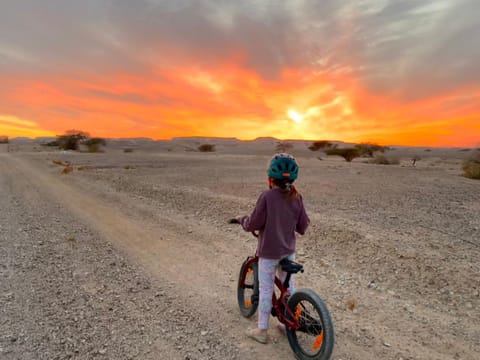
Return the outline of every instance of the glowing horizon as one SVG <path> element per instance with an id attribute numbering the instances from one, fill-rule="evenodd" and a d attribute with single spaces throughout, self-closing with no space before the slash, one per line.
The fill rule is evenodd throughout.
<path id="1" fill-rule="evenodd" d="M 479 21 L 475 15 L 480 5 L 472 0 L 458 2 L 448 0 L 401 4 L 386 0 L 366 2 L 363 6 L 348 4 L 322 4 L 292 3 L 279 6 L 268 1 L 221 4 L 205 0 L 176 2 L 172 1 L 142 0 L 136 5 L 137 15 L 132 16 L 131 5 L 114 1 L 109 5 L 93 5 L 95 11 L 80 3 L 57 4 L 55 11 L 31 0 L 0 6 L 0 135 L 34 137 L 59 135 L 70 129 L 77 129 L 104 138 L 148 137 L 155 140 L 199 136 L 250 140 L 262 137 L 305 140 L 335 140 L 354 143 L 371 142 L 387 145 L 456 147 L 471 147 L 480 145 L 480 76 L 476 66 L 480 59 L 474 43 L 479 33 Z M 41 25 L 42 19 L 50 22 L 48 30 Z M 327 20 L 317 15 L 326 12 L 331 15 Z"/>

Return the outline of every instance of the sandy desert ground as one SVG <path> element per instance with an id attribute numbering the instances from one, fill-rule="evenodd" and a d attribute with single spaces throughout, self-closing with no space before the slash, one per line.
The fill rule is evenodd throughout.
<path id="1" fill-rule="evenodd" d="M 274 342 L 264 346 L 246 339 L 243 330 L 256 322 L 242 318 L 236 304 L 236 278 L 242 260 L 255 251 L 255 239 L 227 221 L 230 217 L 250 213 L 260 192 L 266 188 L 265 165 L 275 149 L 271 139 L 243 143 L 217 139 L 217 150 L 211 154 L 194 151 L 201 139 L 182 139 L 160 143 L 125 141 L 108 143 L 104 153 L 93 154 L 57 151 L 26 143 L 0 145 L 0 359 L 294 359 L 286 339 L 273 331 Z M 297 257 L 307 270 L 296 278 L 297 287 L 313 288 L 327 303 L 334 319 L 336 341 L 333 359 L 431 360 L 478 359 L 480 352 L 480 181 L 461 177 L 462 149 L 421 149 L 399 148 L 395 150 L 402 161 L 399 165 L 374 165 L 357 158 L 353 163 L 311 152 L 299 142 L 291 151 L 299 160 L 301 167 L 299 182 L 312 223 L 306 235 L 298 238 Z M 71 162 L 73 171 L 66 175 L 53 161 Z M 421 159 L 414 168 L 409 159 L 419 152 Z"/>

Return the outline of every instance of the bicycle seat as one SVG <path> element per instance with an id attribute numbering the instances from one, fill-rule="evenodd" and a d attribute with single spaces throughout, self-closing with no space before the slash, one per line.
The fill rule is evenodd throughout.
<path id="1" fill-rule="evenodd" d="M 281 260 L 279 264 L 280 264 L 282 270 L 288 273 L 295 274 L 293 273 L 304 272 L 303 265 L 300 264 L 290 260 L 286 258 L 285 258 Z"/>

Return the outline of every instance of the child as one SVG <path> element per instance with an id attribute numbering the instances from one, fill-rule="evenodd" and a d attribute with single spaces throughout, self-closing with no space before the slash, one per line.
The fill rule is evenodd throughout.
<path id="1" fill-rule="evenodd" d="M 247 330 L 247 336 L 263 344 L 267 343 L 270 313 L 271 313 L 275 274 L 281 259 L 286 258 L 294 261 L 296 240 L 295 231 L 303 236 L 309 224 L 309 219 L 306 213 L 301 196 L 293 184 L 298 175 L 298 165 L 294 157 L 288 154 L 282 153 L 273 156 L 268 167 L 268 176 L 269 190 L 263 192 L 258 199 L 255 208 L 250 216 L 244 216 L 238 219 L 245 231 L 259 231 L 257 254 L 259 258 L 259 303 L 258 328 Z M 286 273 L 278 269 L 280 279 L 285 280 Z M 291 283 L 289 292 L 293 293 L 293 287 Z"/>

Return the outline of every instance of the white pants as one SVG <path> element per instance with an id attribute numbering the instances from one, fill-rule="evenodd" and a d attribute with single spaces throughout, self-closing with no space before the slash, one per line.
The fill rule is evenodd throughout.
<path id="1" fill-rule="evenodd" d="M 269 319 L 272 307 L 272 298 L 275 285 L 275 276 L 277 272 L 279 279 L 283 282 L 288 274 L 281 270 L 279 266 L 280 259 L 271 259 L 259 258 L 259 305 L 258 324 L 258 328 L 262 330 L 267 330 L 269 327 Z M 291 277 L 289 284 L 289 290 L 292 295 L 294 291 L 293 280 Z M 295 260 L 295 253 L 287 257 L 290 260 Z"/>

